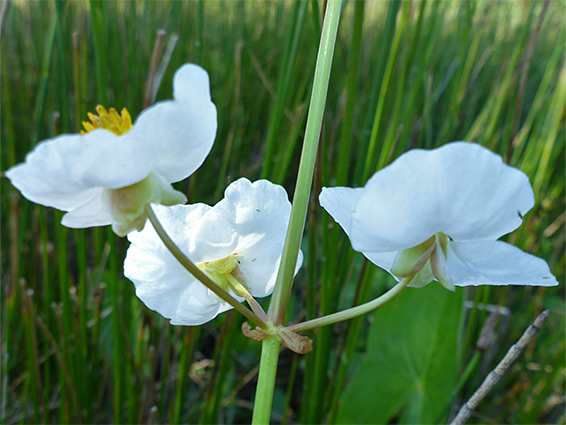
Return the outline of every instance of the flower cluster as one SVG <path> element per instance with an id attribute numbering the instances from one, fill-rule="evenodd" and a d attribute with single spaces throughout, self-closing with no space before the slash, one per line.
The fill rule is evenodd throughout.
<path id="1" fill-rule="evenodd" d="M 292 207 L 282 187 L 264 180 L 252 183 L 243 177 L 226 188 L 224 199 L 212 207 L 203 204 L 185 205 L 186 195 L 172 188 L 172 183 L 185 179 L 201 165 L 211 149 L 217 129 L 216 109 L 210 98 L 208 74 L 198 66 L 187 63 L 176 72 L 173 84 L 174 100 L 161 102 L 142 112 L 133 125 L 129 112 L 97 107 L 97 114 L 89 114 L 82 134 L 64 135 L 40 143 L 26 158 L 25 162 L 8 170 L 6 175 L 25 197 L 35 202 L 66 211 L 61 224 L 76 228 L 111 225 L 116 234 L 129 237 L 130 244 L 124 266 L 125 275 L 134 282 L 137 296 L 149 307 L 178 325 L 198 325 L 204 323 L 246 299 L 258 316 L 266 316 L 253 297 L 264 297 L 273 293 Z M 474 143 L 456 142 L 431 151 L 412 150 L 373 176 L 363 188 L 324 188 L 320 195 L 320 204 L 342 226 L 356 251 L 362 252 L 369 260 L 415 288 L 435 280 L 448 289 L 470 285 L 533 285 L 550 286 L 558 284 L 545 262 L 497 239 L 521 226 L 523 216 L 534 206 L 534 195 L 526 174 L 504 164 L 500 157 Z M 159 227 L 163 228 L 176 248 L 196 264 L 182 266 L 166 246 Z M 212 282 L 209 290 L 188 271 L 201 275 L 202 282 Z M 149 213 L 161 225 L 145 225 Z M 300 251 L 295 274 L 303 262 Z"/>

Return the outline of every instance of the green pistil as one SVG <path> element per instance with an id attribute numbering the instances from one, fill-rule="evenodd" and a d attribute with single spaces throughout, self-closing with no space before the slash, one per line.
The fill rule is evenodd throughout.
<path id="1" fill-rule="evenodd" d="M 247 299 L 251 296 L 246 287 L 232 274 L 238 268 L 239 260 L 237 253 L 234 253 L 229 256 L 219 260 L 201 263 L 199 266 L 211 279 L 225 290 L 227 291 L 231 290 L 238 295 Z"/>
<path id="2" fill-rule="evenodd" d="M 237 253 L 234 253 L 229 256 L 222 259 L 203 263 L 199 266 L 204 270 L 212 274 L 223 274 L 230 273 L 237 267 L 238 263 Z"/>
<path id="3" fill-rule="evenodd" d="M 256 315 L 263 320 L 267 320 L 267 316 L 262 308 L 250 293 L 247 287 L 234 276 L 234 272 L 238 272 L 239 256 L 235 253 L 220 260 L 202 263 L 198 267 L 202 270 L 219 286 L 226 291 L 231 291 L 237 295 L 243 297 L 248 303 Z M 239 272 L 235 275 L 241 275 Z"/>

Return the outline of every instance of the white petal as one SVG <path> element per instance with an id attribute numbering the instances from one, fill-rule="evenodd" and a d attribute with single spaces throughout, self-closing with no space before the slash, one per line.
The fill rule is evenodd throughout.
<path id="1" fill-rule="evenodd" d="M 199 222 L 193 224 L 190 236 L 190 243 L 188 249 L 192 257 L 193 261 L 197 263 L 220 260 L 232 254 L 236 250 L 238 237 L 232 227 L 223 215 L 215 208 L 211 208 L 200 218 Z M 189 229 L 184 230 L 189 232 Z"/>
<path id="2" fill-rule="evenodd" d="M 395 259 L 399 251 L 392 251 L 390 252 L 363 252 L 364 256 L 374 264 L 390 273 L 396 280 L 400 280 L 393 275 L 390 271 L 393 265 Z"/>
<path id="3" fill-rule="evenodd" d="M 131 131 L 121 136 L 117 136 L 107 130 L 95 130 L 83 136 L 79 146 L 74 146 L 75 150 L 70 156 L 67 151 L 64 166 L 69 167 L 81 182 L 89 186 L 113 189 L 126 187 L 142 180 L 148 176 L 157 160 L 157 148 L 153 146 L 142 146 Z"/>
<path id="4" fill-rule="evenodd" d="M 175 244 L 180 247 L 187 256 L 191 257 L 193 247 L 191 246 L 192 234 L 194 231 L 194 227 L 203 216 L 212 208 L 204 204 L 196 204 L 194 205 L 179 205 L 168 207 L 156 205 L 152 206 L 160 222 Z M 151 224 L 147 224 L 142 232 L 134 231 L 128 234 L 128 239 L 132 245 L 151 256 L 162 259 L 164 264 L 173 264 L 177 266 L 178 262 L 169 251 L 163 243 Z M 184 271 L 180 263 L 178 266 Z"/>
<path id="5" fill-rule="evenodd" d="M 329 188 L 323 187 L 319 197 L 319 201 L 321 205 L 343 229 L 350 238 L 353 215 L 356 209 L 356 207 L 364 191 L 364 188 L 353 188 L 341 187 Z"/>
<path id="6" fill-rule="evenodd" d="M 285 189 L 266 180 L 260 180 L 252 183 L 244 177 L 229 185 L 225 192 L 225 198 L 214 207 L 222 214 L 238 234 L 238 242 L 235 251 L 240 257 L 239 269 L 251 294 L 257 297 L 263 297 L 272 293 L 274 286 L 288 226 L 290 216 L 291 206 Z M 302 263 L 302 253 L 297 263 L 295 274 Z"/>
<path id="7" fill-rule="evenodd" d="M 134 141 L 124 136 L 117 136 L 107 130 L 96 130 L 85 135 L 64 135 L 40 143 L 26 157 L 25 162 L 8 170 L 7 175 L 24 196 L 34 202 L 66 211 L 72 210 L 85 204 L 98 192 L 96 188 L 116 188 L 128 186 L 141 180 L 147 176 L 154 162 L 155 153 L 140 150 L 134 147 Z"/>
<path id="8" fill-rule="evenodd" d="M 154 250 L 148 251 L 132 243 L 128 249 L 124 265 L 124 275 L 133 282 L 136 288 L 136 294 L 149 308 L 158 312 L 166 318 L 171 319 L 175 316 L 180 299 L 185 291 L 198 287 L 199 282 L 178 263 L 171 254 L 162 250 Z"/>
<path id="9" fill-rule="evenodd" d="M 201 67 L 194 64 L 185 64 L 176 71 L 173 81 L 173 89 L 175 99 L 181 101 L 191 101 L 195 98 L 198 98 L 202 100 L 211 100 L 210 89 L 210 83 L 208 73 Z"/>
<path id="10" fill-rule="evenodd" d="M 97 189 L 95 196 L 83 205 L 70 211 L 63 216 L 61 223 L 66 226 L 72 228 L 83 228 L 108 225 L 112 223 L 112 219 L 108 211 L 108 207 L 105 202 L 106 198 L 104 194 L 104 189 Z"/>
<path id="11" fill-rule="evenodd" d="M 168 252 L 162 243 L 162 247 L 155 246 L 153 250 L 146 250 L 147 244 L 142 248 L 133 243 L 129 247 L 124 265 L 125 276 L 134 282 L 136 289 L 136 294 L 144 303 L 149 308 L 156 311 L 166 318 L 171 319 L 173 324 L 194 325 L 201 324 L 215 317 L 220 307 L 220 300 L 209 295 L 206 288 L 178 263 L 176 259 Z"/>
<path id="12" fill-rule="evenodd" d="M 203 324 L 215 318 L 220 313 L 232 308 L 229 304 L 221 302 L 219 298 L 210 294 L 208 289 L 201 282 L 196 282 L 191 288 L 184 291 L 179 300 L 175 314 L 170 323 L 176 325 L 194 326 Z"/>
<path id="13" fill-rule="evenodd" d="M 357 205 L 364 191 L 364 188 L 355 188 L 341 187 L 329 188 L 323 187 L 319 197 L 319 201 L 321 205 L 343 229 L 348 236 L 351 237 L 353 215 L 354 215 Z M 364 251 L 363 253 L 366 258 L 374 264 L 390 273 L 396 280 L 400 279 L 391 274 L 390 270 L 399 251 L 379 252 Z"/>
<path id="14" fill-rule="evenodd" d="M 451 241 L 448 245 L 447 265 L 450 277 L 456 286 L 483 285 L 521 285 L 554 286 L 559 284 L 551 273 L 547 264 L 544 260 L 526 253 L 511 245 L 500 241 L 460 242 Z"/>
<path id="15" fill-rule="evenodd" d="M 124 274 L 136 285 L 136 295 L 150 308 L 158 312 L 165 317 L 171 319 L 173 324 L 194 325 L 205 323 L 215 317 L 225 307 L 219 298 L 209 292 L 207 288 L 182 267 L 165 246 L 149 222 L 141 232 L 133 231 L 127 235 L 131 243 L 124 264 Z M 203 204 L 167 207 L 154 206 L 155 212 L 164 228 L 177 245 L 194 262 L 199 263 L 204 254 L 200 251 L 203 245 L 199 234 L 203 221 L 210 225 L 213 220 L 206 220 L 212 211 L 210 207 Z M 219 241 L 205 241 L 204 248 L 209 249 L 211 244 Z M 214 251 L 220 255 L 226 255 L 221 249 Z"/>
<path id="16" fill-rule="evenodd" d="M 76 179 L 78 171 L 76 161 L 67 163 L 67 158 L 71 157 L 76 160 L 81 145 L 82 137 L 78 135 L 65 135 L 38 144 L 32 152 L 28 153 L 24 162 L 9 169 L 6 174 L 16 188 L 28 199 L 36 203 L 66 211 L 77 208 L 89 201 L 98 191 Z"/>
<path id="17" fill-rule="evenodd" d="M 225 191 L 225 197 L 214 207 L 233 227 L 240 237 L 251 235 L 263 235 L 269 232 L 279 234 L 287 230 L 291 207 L 287 193 L 283 187 L 272 183 L 267 180 L 259 180 L 253 183 L 245 178 L 240 178 L 229 185 Z"/>
<path id="18" fill-rule="evenodd" d="M 204 204 L 195 204 L 193 205 L 177 205 L 170 207 L 154 205 L 154 210 L 164 229 L 190 260 L 197 264 L 202 262 L 219 260 L 232 254 L 237 243 L 235 234 L 233 230 L 219 213 L 209 206 Z M 148 251 L 164 250 L 171 256 L 151 225 L 147 225 L 142 232 L 132 232 L 127 236 L 130 241 Z"/>
<path id="19" fill-rule="evenodd" d="M 534 197 L 527 176 L 520 171 L 504 164 L 499 156 L 478 145 L 464 142 L 456 142 L 431 151 L 412 150 L 398 158 L 394 163 L 375 174 L 364 187 L 364 192 L 358 203 L 352 224 L 351 238 L 354 249 L 361 251 L 391 251 L 415 246 L 439 231 L 459 241 L 495 239 L 517 228 L 522 222 L 521 217 L 534 205 Z"/>
<path id="20" fill-rule="evenodd" d="M 156 146 L 159 150 L 154 171 L 165 177 L 169 183 L 182 180 L 192 174 L 198 169 L 212 148 L 217 127 L 216 109 L 210 98 L 208 76 L 203 69 L 194 65 L 186 65 L 178 70 L 174 78 L 174 88 L 175 100 L 161 102 L 143 111 L 137 119 L 131 132 L 141 147 Z"/>

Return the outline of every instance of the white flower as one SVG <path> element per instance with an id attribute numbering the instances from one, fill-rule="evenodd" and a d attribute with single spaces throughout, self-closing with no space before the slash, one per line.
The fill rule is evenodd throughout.
<path id="1" fill-rule="evenodd" d="M 206 71 L 196 65 L 186 64 L 175 73 L 173 85 L 174 100 L 161 102 L 143 111 L 132 127 L 130 115 L 124 109 L 120 115 L 113 109 L 96 108 L 100 116 L 89 114 L 92 123 L 83 123 L 87 133 L 63 135 L 40 143 L 27 156 L 25 162 L 10 169 L 6 174 L 13 184 L 28 200 L 67 212 L 61 221 L 64 226 L 79 228 L 112 224 L 113 230 L 122 237 L 134 228 L 143 229 L 146 218 L 143 208 L 147 202 L 169 205 L 187 202 L 185 195 L 173 189 L 171 183 L 185 179 L 201 165 L 212 147 L 217 128 L 216 109 L 210 98 L 209 81 Z"/>
<path id="2" fill-rule="evenodd" d="M 244 177 L 227 186 L 224 198 L 213 207 L 204 204 L 182 205 L 171 207 L 156 207 L 155 211 L 165 230 L 184 254 L 213 280 L 239 300 L 243 300 L 234 290 L 234 285 L 241 284 L 255 297 L 265 297 L 273 292 L 289 220 L 291 208 L 285 189 L 266 180 L 260 180 L 252 183 Z M 136 285 L 136 295 L 151 309 L 170 319 L 173 325 L 198 325 L 209 321 L 231 307 L 209 290 L 186 270 L 181 265 L 166 248 L 152 226 L 148 224 L 142 232 L 130 232 L 128 238 L 131 242 L 124 264 L 124 274 Z M 302 263 L 302 253 L 298 259 L 296 273 Z"/>
<path id="3" fill-rule="evenodd" d="M 409 286 L 424 286 L 434 279 L 449 289 L 459 286 L 478 285 L 530 285 L 553 286 L 558 284 L 545 261 L 525 253 L 513 246 L 496 240 L 520 226 L 523 216 L 534 206 L 534 195 L 527 176 L 522 172 L 504 164 L 499 156 L 476 144 L 457 141 L 431 151 L 413 150 L 406 153 L 389 166 L 374 174 L 363 188 L 323 188 L 319 202 L 347 233 L 355 250 L 361 252 L 372 262 L 398 278 L 414 276 Z"/>

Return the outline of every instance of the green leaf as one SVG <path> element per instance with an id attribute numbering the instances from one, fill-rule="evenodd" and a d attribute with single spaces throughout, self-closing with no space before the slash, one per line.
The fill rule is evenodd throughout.
<path id="1" fill-rule="evenodd" d="M 461 321 L 463 305 L 462 290 L 451 293 L 435 282 L 423 288 L 410 288 L 374 313 L 374 321 L 370 329 L 367 354 L 345 390 L 337 419 L 338 423 L 386 423 L 400 413 L 400 423 L 438 423 L 456 380 L 460 364 Z"/>

